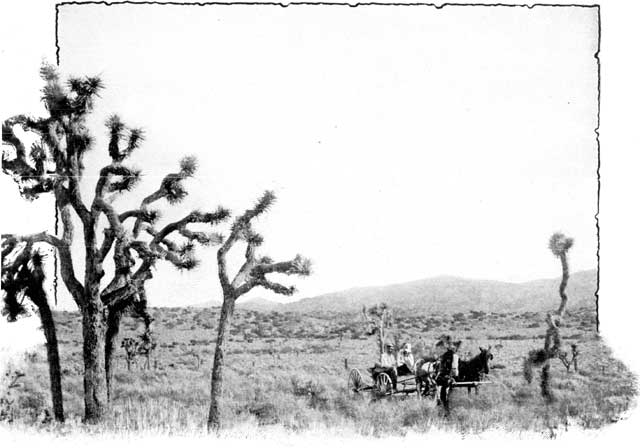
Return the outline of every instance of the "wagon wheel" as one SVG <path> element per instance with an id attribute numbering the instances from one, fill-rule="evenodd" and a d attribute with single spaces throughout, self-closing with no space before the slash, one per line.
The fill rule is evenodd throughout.
<path id="1" fill-rule="evenodd" d="M 382 395 L 386 395 L 392 393 L 392 382 L 390 376 L 386 373 L 382 372 L 377 376 L 376 380 L 376 384 L 375 384 L 377 392 Z"/>
<path id="2" fill-rule="evenodd" d="M 355 368 L 350 371 L 348 379 L 347 390 L 350 396 L 353 396 L 359 393 L 365 386 L 364 382 L 360 373 L 358 369 Z"/>

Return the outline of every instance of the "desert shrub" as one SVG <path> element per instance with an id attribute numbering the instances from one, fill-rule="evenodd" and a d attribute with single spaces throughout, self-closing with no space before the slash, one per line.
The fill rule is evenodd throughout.
<path id="1" fill-rule="evenodd" d="M 17 408 L 18 412 L 14 413 L 20 415 L 20 417 L 26 419 L 31 422 L 35 422 L 39 416 L 42 416 L 45 412 L 48 413 L 48 401 L 46 393 L 44 391 L 38 390 L 32 387 L 26 386 L 25 388 L 19 396 L 13 403 Z"/>
<path id="2" fill-rule="evenodd" d="M 309 406 L 315 409 L 327 409 L 329 400 L 327 396 L 327 391 L 325 386 L 314 380 L 309 380 L 304 382 L 297 377 L 291 378 L 292 391 L 294 396 L 303 397 L 307 397 L 308 399 Z"/>
<path id="3" fill-rule="evenodd" d="M 546 360 L 546 354 L 544 350 L 532 350 L 524 360 L 523 365 L 523 375 L 525 379 L 528 383 L 531 383 L 533 379 L 533 374 L 532 367 L 540 365 Z"/>

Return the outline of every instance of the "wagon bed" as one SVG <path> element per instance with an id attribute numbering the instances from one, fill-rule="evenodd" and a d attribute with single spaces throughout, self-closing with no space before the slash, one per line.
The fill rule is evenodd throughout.
<path id="1" fill-rule="evenodd" d="M 391 377 L 386 373 L 383 372 L 377 375 L 376 379 L 369 384 L 364 378 L 360 371 L 356 368 L 352 368 L 349 374 L 347 384 L 347 392 L 352 396 L 365 392 L 375 393 L 378 396 L 403 395 L 408 395 L 412 393 L 417 393 L 419 399 L 424 395 L 431 395 L 435 397 L 435 387 L 431 387 L 427 384 L 422 385 L 414 375 L 399 376 L 397 379 L 397 391 L 393 390 Z M 483 384 L 490 384 L 490 381 L 462 381 L 451 383 L 451 388 L 470 387 L 476 387 Z"/>
<path id="2" fill-rule="evenodd" d="M 414 375 L 397 376 L 397 390 L 393 391 L 392 381 L 390 376 L 386 373 L 382 372 L 377 375 L 375 379 L 370 383 L 366 382 L 361 372 L 356 368 L 352 368 L 349 374 L 347 385 L 348 393 L 353 396 L 362 392 L 370 392 L 379 396 L 394 395 L 408 395 L 412 393 L 419 393 L 420 389 Z"/>

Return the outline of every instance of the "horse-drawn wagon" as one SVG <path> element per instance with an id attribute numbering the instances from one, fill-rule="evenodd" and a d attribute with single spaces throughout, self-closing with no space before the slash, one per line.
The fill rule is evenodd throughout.
<path id="1" fill-rule="evenodd" d="M 368 369 L 371 374 L 371 380 L 367 382 L 359 369 L 353 368 L 349 373 L 347 384 L 347 391 L 352 396 L 368 392 L 377 397 L 416 394 L 418 398 L 429 397 L 438 399 L 447 407 L 449 393 L 452 389 L 465 387 L 470 391 L 472 387 L 477 391 L 479 386 L 483 384 L 490 384 L 484 378 L 489 372 L 489 360 L 494 358 L 489 349 L 480 349 L 480 353 L 468 361 L 460 361 L 459 373 L 457 367 L 455 374 L 450 370 L 451 362 L 447 362 L 448 357 L 453 358 L 454 352 L 449 350 L 439 359 L 422 359 L 415 364 L 413 370 L 416 374 L 398 376 L 396 380 L 396 388 L 394 389 L 391 375 L 386 372 L 376 372 L 372 369 Z"/>

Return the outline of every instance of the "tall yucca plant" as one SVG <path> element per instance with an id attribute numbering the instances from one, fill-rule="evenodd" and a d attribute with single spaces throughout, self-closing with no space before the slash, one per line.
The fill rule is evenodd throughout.
<path id="1" fill-rule="evenodd" d="M 292 295 L 296 291 L 295 287 L 282 285 L 266 277 L 270 274 L 279 274 L 307 276 L 311 274 L 311 261 L 299 255 L 288 261 L 276 262 L 264 255 L 258 256 L 256 252 L 263 242 L 263 237 L 254 230 L 252 224 L 255 219 L 269 210 L 275 200 L 274 192 L 266 191 L 252 208 L 248 209 L 234 221 L 229 235 L 224 241 L 218 251 L 218 276 L 223 290 L 223 302 L 220 315 L 211 379 L 211 399 L 207 426 L 209 431 L 217 431 L 220 427 L 221 404 L 223 385 L 223 377 L 224 357 L 230 324 L 235 307 L 236 300 L 256 287 L 262 287 L 281 295 Z M 227 257 L 230 249 L 237 244 L 245 244 L 245 261 L 239 270 L 233 275 L 228 272 Z"/>
<path id="2" fill-rule="evenodd" d="M 524 374 L 525 378 L 528 382 L 532 382 L 532 366 L 542 365 L 541 378 L 541 395 L 549 402 L 554 401 L 554 396 L 551 386 L 551 365 L 550 360 L 561 355 L 561 348 L 562 342 L 559 327 L 561 327 L 567 304 L 568 298 L 566 294 L 566 289 L 569 278 L 568 253 L 575 241 L 561 233 L 554 233 L 550 238 L 548 246 L 553 255 L 560 259 L 562 271 L 562 278 L 559 286 L 560 304 L 556 311 L 548 313 L 546 319 L 547 327 L 544 348 L 540 350 L 534 350 L 530 352 L 524 363 Z"/>
<path id="3" fill-rule="evenodd" d="M 379 362 L 382 362 L 382 358 L 384 351 L 384 347 L 388 337 L 388 330 L 393 326 L 393 317 L 391 311 L 386 303 L 380 303 L 368 309 L 364 305 L 362 309 L 362 315 L 365 321 L 369 326 L 368 335 L 377 335 L 377 339 L 379 355 Z"/>
<path id="4" fill-rule="evenodd" d="M 6 119 L 2 125 L 2 142 L 12 148 L 3 154 L 2 170 L 14 178 L 23 197 L 32 200 L 45 193 L 54 194 L 63 229 L 62 237 L 44 231 L 30 235 L 2 235 L 3 239 L 30 244 L 40 243 L 48 245 L 58 252 L 62 280 L 82 314 L 85 421 L 93 424 L 102 420 L 108 408 L 108 393 L 106 364 L 108 357 L 107 339 L 114 341 L 117 334 L 118 316 L 126 306 L 141 300 L 145 283 L 151 276 L 151 269 L 158 260 L 167 260 L 180 269 L 191 269 L 198 265 L 194 252 L 194 243 L 217 244 L 222 241 L 222 235 L 190 230 L 188 226 L 193 223 L 217 224 L 227 219 L 230 213 L 221 207 L 210 213 L 194 211 L 182 219 L 159 228 L 153 227 L 159 213 L 149 207 L 162 198 L 172 204 L 180 202 L 187 194 L 182 182 L 196 171 L 196 160 L 188 156 L 181 162 L 180 171 L 166 176 L 157 190 L 143 200 L 139 207 L 131 210 L 119 211 L 113 205 L 118 196 L 130 192 L 139 182 L 141 171 L 127 164 L 128 159 L 144 140 L 142 129 L 127 127 L 118 116 L 111 116 L 106 123 L 109 140 L 107 151 L 111 161 L 101 169 L 94 187 L 93 199 L 87 203 L 81 194 L 80 183 L 84 177 L 84 155 L 93 148 L 93 140 L 86 126 L 86 120 L 103 85 L 98 77 L 71 78 L 65 85 L 52 65 L 44 65 L 40 73 L 45 83 L 42 98 L 49 116 L 35 118 L 19 115 Z M 81 226 L 85 270 L 82 281 L 76 276 L 70 244 L 74 241 L 74 214 Z M 37 137 L 37 142 L 29 153 L 14 131 L 17 126 Z M 104 260 L 111 252 L 114 258 L 115 271 L 106 288 L 101 288 L 101 281 L 105 275 Z M 101 217 L 106 218 L 107 226 L 101 230 Z M 133 231 L 126 224 L 135 221 Z M 112 332 L 107 336 L 107 324 Z"/>

